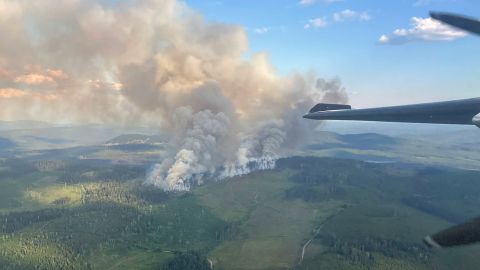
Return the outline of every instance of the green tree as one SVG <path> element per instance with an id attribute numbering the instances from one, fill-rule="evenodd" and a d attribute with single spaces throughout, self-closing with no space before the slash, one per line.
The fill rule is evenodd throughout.
<path id="1" fill-rule="evenodd" d="M 191 251 L 187 251 L 189 252 L 175 254 L 175 257 L 168 262 L 159 269 L 166 270 L 211 270 L 210 265 L 206 257 L 197 252 Z"/>

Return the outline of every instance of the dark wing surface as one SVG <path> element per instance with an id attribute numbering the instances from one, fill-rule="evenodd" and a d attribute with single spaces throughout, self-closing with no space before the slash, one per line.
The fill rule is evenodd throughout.
<path id="1" fill-rule="evenodd" d="M 304 118 L 318 120 L 344 120 L 367 121 L 396 122 L 423 123 L 450 124 L 455 124 L 470 125 L 479 123 L 473 119 L 476 115 L 480 113 L 480 98 L 469 99 L 450 101 L 429 103 L 409 105 L 360 109 L 348 109 L 349 106 L 342 109 L 328 110 L 330 109 L 320 110 L 316 110 L 312 109 L 310 113 L 304 115 Z M 323 108 L 320 103 L 313 108 Z"/>
<path id="2" fill-rule="evenodd" d="M 480 217 L 461 224 L 448 228 L 435 234 L 431 236 L 427 236 L 424 240 L 425 244 L 433 248 L 452 247 L 477 243 L 480 241 Z"/>
<path id="3" fill-rule="evenodd" d="M 431 12 L 430 15 L 433 18 L 437 20 L 445 23 L 468 32 L 480 35 L 480 21 L 474 18 L 466 17 L 466 16 L 449 13 L 439 12 Z"/>

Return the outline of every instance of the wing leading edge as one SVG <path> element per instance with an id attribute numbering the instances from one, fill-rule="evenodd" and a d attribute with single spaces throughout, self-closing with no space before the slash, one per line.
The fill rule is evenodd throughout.
<path id="1" fill-rule="evenodd" d="M 480 121 L 475 116 L 480 113 L 480 98 L 440 102 L 418 104 L 398 106 L 384 107 L 361 109 L 350 109 L 346 108 L 342 109 L 314 111 L 313 107 L 311 112 L 303 116 L 304 118 L 318 120 L 344 120 L 367 121 L 396 122 L 423 123 L 448 124 L 475 125 L 480 126 Z M 321 104 L 317 104 L 315 107 L 319 108 Z"/>
<path id="2" fill-rule="evenodd" d="M 449 13 L 441 12 L 430 12 L 430 16 L 435 19 L 439 21 L 443 22 L 455 27 L 475 34 L 480 35 L 480 22 L 477 18 L 472 18 L 461 15 Z"/>

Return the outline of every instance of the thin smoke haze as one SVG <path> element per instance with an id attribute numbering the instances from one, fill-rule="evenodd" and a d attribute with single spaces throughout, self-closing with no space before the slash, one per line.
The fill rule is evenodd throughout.
<path id="1" fill-rule="evenodd" d="M 0 28 L 3 40 L 0 44 L 0 118 L 5 120 L 32 119 L 56 122 L 72 122 L 121 123 L 125 125 L 143 124 L 157 127 L 169 136 L 169 142 L 174 150 L 159 158 L 159 163 L 151 169 L 146 182 L 167 190 L 188 190 L 192 185 L 201 184 L 207 175 L 219 179 L 247 173 L 252 170 L 273 168 L 278 157 L 285 155 L 309 139 L 316 124 L 301 120 L 301 115 L 316 102 L 346 102 L 346 92 L 338 79 L 326 80 L 309 73 L 280 76 L 270 62 L 267 53 L 258 53 L 247 59 L 243 56 L 249 51 L 246 30 L 239 25 L 205 22 L 201 15 L 190 9 L 184 2 L 171 0 L 126 1 L 108 5 L 100 1 L 46 1 L 0 1 Z"/>

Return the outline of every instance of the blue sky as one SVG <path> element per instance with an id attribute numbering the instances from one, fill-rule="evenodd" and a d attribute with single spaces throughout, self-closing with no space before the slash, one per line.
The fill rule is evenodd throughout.
<path id="1" fill-rule="evenodd" d="M 429 11 L 445 11 L 480 17 L 480 1 L 468 0 L 399 0 L 392 1 L 376 0 L 272 0 L 245 1 L 232 0 L 187 0 L 187 5 L 203 14 L 207 21 L 223 22 L 242 25 L 246 29 L 250 39 L 250 54 L 261 51 L 269 54 L 274 65 L 282 75 L 297 71 L 303 72 L 312 70 L 322 77 L 330 78 L 337 76 L 342 80 L 349 93 L 352 106 L 361 107 L 466 98 L 480 96 L 480 37 L 471 36 L 452 29 L 446 29 L 427 20 Z M 388 37 L 383 43 L 379 40 L 382 35 Z M 403 35 L 392 34 L 397 28 Z M 413 16 L 417 18 L 417 26 L 412 20 Z"/>

